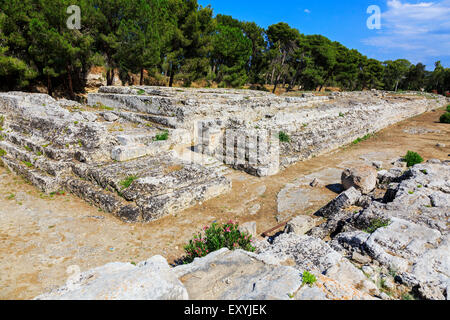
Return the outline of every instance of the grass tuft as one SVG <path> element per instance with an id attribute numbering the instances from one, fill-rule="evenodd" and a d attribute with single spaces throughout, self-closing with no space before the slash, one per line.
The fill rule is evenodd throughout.
<path id="1" fill-rule="evenodd" d="M 139 178 L 135 175 L 130 175 L 132 176 L 129 176 L 123 180 L 119 182 L 119 184 L 122 188 L 122 190 L 129 188 L 134 181 L 138 179 Z"/>
<path id="2" fill-rule="evenodd" d="M 165 141 L 169 139 L 169 134 L 168 130 L 165 130 L 165 131 L 161 133 L 156 135 L 154 139 L 154 141 Z"/>
<path id="3" fill-rule="evenodd" d="M 304 271 L 303 275 L 302 276 L 302 282 L 303 286 L 304 284 L 313 285 L 317 280 L 317 279 L 314 275 L 307 271 Z"/>
<path id="4" fill-rule="evenodd" d="M 290 136 L 286 133 L 282 131 L 280 131 L 279 134 L 279 139 L 280 141 L 285 143 L 290 142 Z"/>
<path id="5" fill-rule="evenodd" d="M 391 221 L 388 219 L 375 219 L 371 221 L 371 225 L 364 231 L 371 234 L 378 230 L 378 229 L 386 227 L 390 225 Z"/>

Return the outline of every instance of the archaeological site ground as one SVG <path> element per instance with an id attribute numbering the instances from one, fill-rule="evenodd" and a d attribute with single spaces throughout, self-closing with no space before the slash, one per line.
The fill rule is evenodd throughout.
<path id="1" fill-rule="evenodd" d="M 438 121 L 449 101 L 441 96 L 416 92 L 404 93 L 373 91 L 320 94 L 279 95 L 251 90 L 173 88 L 138 86 L 134 87 L 102 87 L 83 104 L 64 99 L 57 100 L 45 94 L 6 92 L 0 94 L 1 128 L 1 254 L 2 260 L 1 299 L 192 299 L 196 300 L 275 299 L 289 300 L 446 299 L 448 282 L 448 220 L 450 199 L 449 126 Z M 185 247 L 194 234 L 213 224 L 238 223 L 240 232 L 252 237 L 252 251 L 219 249 L 184 265 Z M 420 153 L 421 161 L 409 165 L 406 155 L 411 149 Z"/>
<path id="2" fill-rule="evenodd" d="M 405 319 L 418 308 L 430 313 L 450 299 L 450 0 L 311 1 L 171 0 L 0 0 L 0 301 L 5 319 L 9 305 L 15 318 L 30 310 L 33 316 L 94 316 L 91 310 L 129 317 L 141 316 L 151 318 L 235 318 L 300 319 L 308 313 L 353 316 L 390 316 L 389 305 Z M 46 308 L 42 312 L 20 304 Z M 68 299 L 70 306 L 57 310 Z M 361 314 L 353 306 L 363 306 Z"/>

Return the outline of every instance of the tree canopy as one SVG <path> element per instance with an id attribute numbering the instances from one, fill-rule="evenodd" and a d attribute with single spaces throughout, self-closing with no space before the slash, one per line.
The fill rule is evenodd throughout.
<path id="1" fill-rule="evenodd" d="M 288 90 L 319 90 L 325 87 L 336 87 L 346 90 L 381 89 L 390 90 L 426 90 L 444 93 L 450 90 L 450 70 L 437 61 L 433 72 L 429 72 L 422 63 L 414 64 L 404 59 L 381 61 L 367 57 L 354 49 L 350 49 L 321 35 L 307 35 L 283 22 L 274 24 L 265 29 L 250 21 L 241 21 L 230 16 L 214 13 L 210 6 L 203 7 L 195 0 L 0 0 L 0 90 L 26 90 L 37 84 L 46 85 L 49 94 L 62 89 L 71 97 L 85 88 L 87 74 L 92 66 L 104 67 L 107 85 L 112 85 L 117 74 L 124 83 L 146 83 L 148 76 L 167 79 L 167 85 L 172 86 L 176 82 L 189 87 L 196 80 L 209 85 L 216 84 L 222 87 L 241 87 L 245 85 L 272 85 L 273 92 L 281 85 Z M 69 29 L 66 24 L 68 18 L 67 7 L 77 5 L 81 10 L 81 29 Z"/>

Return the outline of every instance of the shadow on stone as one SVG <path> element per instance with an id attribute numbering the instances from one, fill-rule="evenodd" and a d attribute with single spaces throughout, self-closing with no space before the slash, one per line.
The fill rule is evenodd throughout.
<path id="1" fill-rule="evenodd" d="M 342 193 L 344 191 L 343 188 L 342 184 L 338 184 L 338 183 L 336 184 L 330 184 L 326 186 L 326 188 L 335 193 L 338 194 Z"/>

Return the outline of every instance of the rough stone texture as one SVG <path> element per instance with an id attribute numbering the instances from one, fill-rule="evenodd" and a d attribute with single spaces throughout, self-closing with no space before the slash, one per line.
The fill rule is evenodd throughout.
<path id="1" fill-rule="evenodd" d="M 315 215 L 319 216 L 328 217 L 335 215 L 339 210 L 344 209 L 353 205 L 360 199 L 361 195 L 360 191 L 356 190 L 353 186 L 351 188 L 342 193 L 328 204 L 324 207 L 317 211 Z"/>
<path id="2" fill-rule="evenodd" d="M 345 191 L 353 187 L 361 191 L 362 194 L 368 194 L 375 189 L 377 180 L 377 171 L 372 167 L 367 166 L 363 166 L 344 170 L 342 174 L 342 184 Z"/>
<path id="3" fill-rule="evenodd" d="M 218 300 L 288 300 L 290 294 L 294 294 L 300 287 L 302 283 L 302 278 L 299 272 L 293 268 L 285 266 L 268 264 L 258 259 L 257 255 L 253 255 L 240 250 L 230 251 L 223 249 L 204 258 L 195 260 L 192 264 L 177 267 L 173 270 L 186 287 L 189 293 L 190 299 L 199 300 L 209 299 Z"/>
<path id="4" fill-rule="evenodd" d="M 128 263 L 111 263 L 88 271 L 75 276 L 75 279 L 69 279 L 66 285 L 52 292 L 36 297 L 37 300 L 187 300 L 189 297 L 186 289 L 173 273 L 165 259 L 160 256 L 155 256 L 150 259 L 135 266 Z"/>
<path id="5" fill-rule="evenodd" d="M 293 219 L 287 224 L 285 229 L 285 233 L 293 233 L 299 235 L 304 235 L 314 227 L 315 227 L 316 223 L 316 219 L 310 216 L 305 216 L 301 215 L 303 216 L 298 216 Z"/>
<path id="6" fill-rule="evenodd" d="M 257 227 L 256 222 L 246 222 L 239 226 L 239 231 L 243 233 L 246 233 L 252 236 L 252 237 L 256 237 L 257 235 Z"/>

